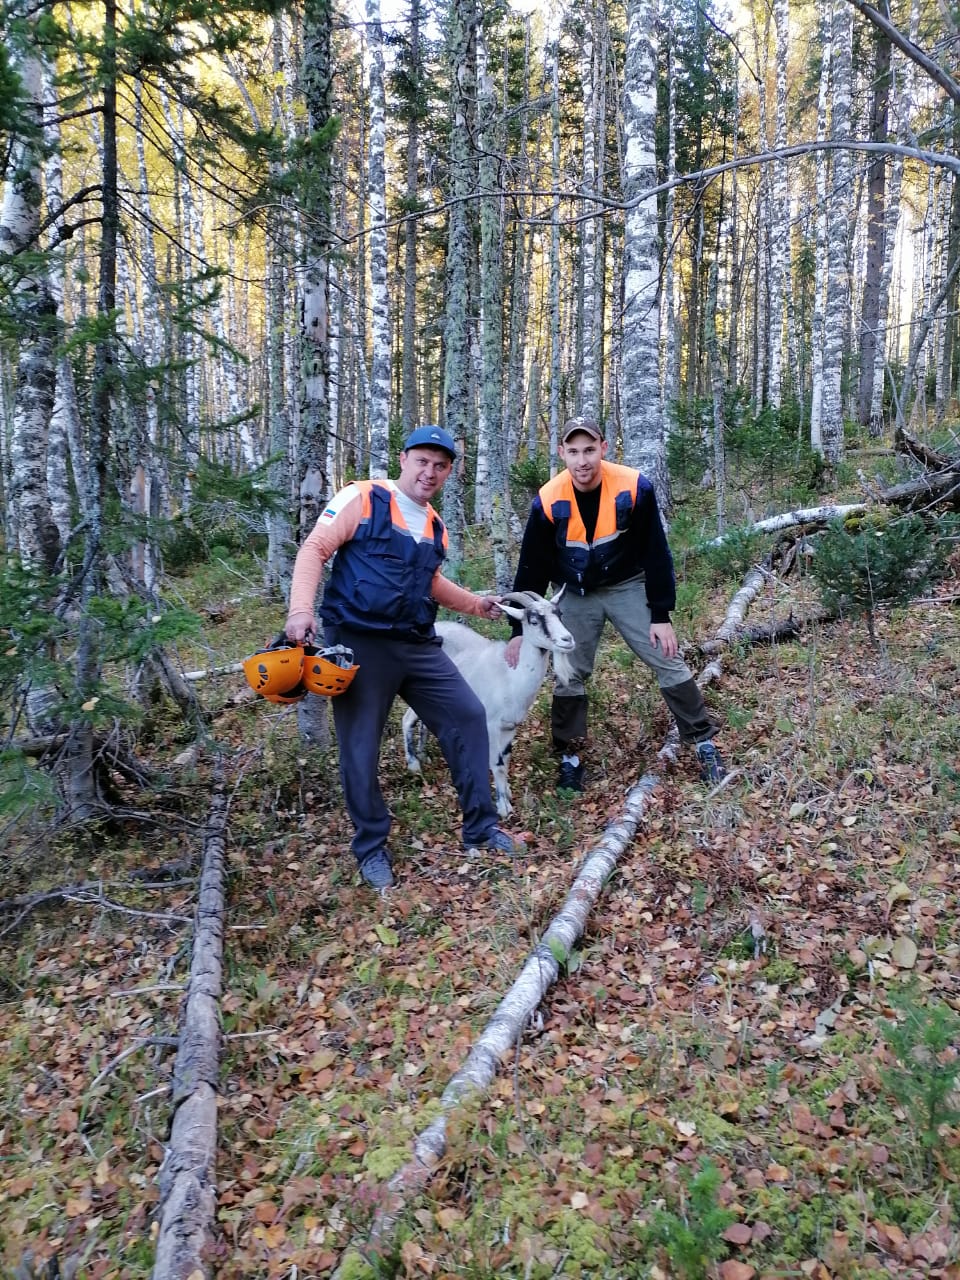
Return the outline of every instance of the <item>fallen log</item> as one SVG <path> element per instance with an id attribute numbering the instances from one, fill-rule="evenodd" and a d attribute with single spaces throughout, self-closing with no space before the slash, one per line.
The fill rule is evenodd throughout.
<path id="1" fill-rule="evenodd" d="M 954 509 L 960 509 L 960 470 L 955 469 L 929 473 L 915 480 L 905 482 L 882 490 L 879 496 L 884 503 L 910 510 L 919 510 L 945 503 Z"/>
<path id="2" fill-rule="evenodd" d="M 169 1140 L 158 1177 L 160 1196 L 157 1218 L 160 1224 L 152 1280 L 200 1280 L 211 1275 L 211 1251 L 216 1204 L 215 1182 L 218 1090 L 221 1035 L 219 1003 L 222 991 L 221 975 L 224 922 L 225 844 L 228 802 L 221 783 L 217 783 L 207 818 L 190 976 L 180 1025 L 172 1092 L 174 1109 Z"/>
<path id="3" fill-rule="evenodd" d="M 899 426 L 895 429 L 894 438 L 895 451 L 903 453 L 917 461 L 927 468 L 934 471 L 951 469 L 956 467 L 958 461 L 931 448 L 911 435 L 905 428 Z"/>
<path id="4" fill-rule="evenodd" d="M 824 526 L 833 520 L 846 518 L 852 515 L 863 515 L 870 507 L 866 502 L 842 505 L 825 505 L 817 507 L 799 509 L 769 517 L 753 523 L 746 528 L 748 533 L 762 533 L 775 532 L 792 527 L 805 525 Z M 722 546 L 728 534 L 724 533 L 704 544 L 709 547 Z"/>
<path id="5" fill-rule="evenodd" d="M 452 1076 L 439 1101 L 439 1114 L 414 1140 L 412 1156 L 388 1181 L 364 1243 L 347 1246 L 333 1275 L 333 1280 L 345 1280 L 357 1259 L 373 1258 L 383 1253 L 406 1204 L 426 1186 L 445 1153 L 448 1115 L 467 1100 L 481 1095 L 491 1084 L 505 1055 L 515 1046 L 582 935 L 591 910 L 648 811 L 661 777 L 656 769 L 644 775 L 626 794 L 623 808 L 589 852 L 562 905 L 477 1040 L 462 1067 Z M 758 568 L 751 570 L 732 602 L 715 637 L 724 648 L 770 575 Z M 677 763 L 680 738 L 674 725 L 657 757 L 660 763 Z M 701 684 L 719 678 L 720 664 L 717 658 L 701 677 Z"/>
<path id="6" fill-rule="evenodd" d="M 766 624 L 748 628 L 740 628 L 734 637 L 737 644 L 757 645 L 766 643 L 775 644 L 798 638 L 806 628 L 814 624 L 834 619 L 837 615 L 828 610 L 822 609 L 798 619 L 791 613 L 788 617 Z M 727 646 L 728 641 L 714 639 L 703 642 L 700 647 L 703 653 L 708 655 L 717 653 Z"/>
<path id="7" fill-rule="evenodd" d="M 425 1187 L 446 1150 L 447 1117 L 468 1098 L 481 1094 L 492 1084 L 503 1056 L 514 1047 L 582 935 L 590 911 L 633 837 L 659 782 L 658 774 L 647 774 L 628 792 L 621 813 L 612 821 L 587 856 L 562 905 L 477 1040 L 462 1067 L 452 1077 L 440 1098 L 440 1113 L 415 1140 L 411 1159 L 393 1175 L 386 1187 L 365 1246 L 352 1246 L 360 1255 L 380 1253 L 407 1201 Z M 349 1249 L 333 1276 L 342 1277 Z"/>

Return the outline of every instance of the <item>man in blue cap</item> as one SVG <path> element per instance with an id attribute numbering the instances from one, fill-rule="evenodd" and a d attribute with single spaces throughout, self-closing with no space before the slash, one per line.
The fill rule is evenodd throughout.
<path id="1" fill-rule="evenodd" d="M 457 454 L 453 437 L 440 426 L 422 425 L 410 433 L 402 446 L 399 478 L 352 482 L 334 496 L 300 549 L 295 564 L 285 631 L 291 643 L 301 643 L 317 634 L 315 603 L 325 564 L 332 563 L 320 610 L 325 644 L 350 646 L 359 669 L 348 689 L 332 700 L 344 801 L 356 831 L 352 845 L 363 881 L 380 890 L 395 884 L 387 842 L 391 821 L 377 778 L 380 743 L 392 703 L 398 693 L 437 738 L 452 775 L 463 814 L 464 846 L 516 854 L 522 845 L 499 827 L 490 789 L 486 719 L 483 706 L 442 648 L 434 627 L 438 606 L 490 619 L 501 616 L 495 596 L 479 596 L 445 579 L 440 571 L 448 547 L 445 527 L 431 504 L 451 473 Z"/>

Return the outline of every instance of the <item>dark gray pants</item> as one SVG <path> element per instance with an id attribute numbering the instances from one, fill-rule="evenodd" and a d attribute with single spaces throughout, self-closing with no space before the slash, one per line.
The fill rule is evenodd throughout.
<path id="1" fill-rule="evenodd" d="M 690 744 L 713 737 L 717 729 L 709 718 L 702 694 L 689 669 L 680 657 L 668 658 L 650 642 L 651 614 L 647 603 L 644 579 L 640 576 L 583 596 L 565 594 L 562 607 L 563 621 L 575 638 L 576 647 L 570 655 L 572 674 L 566 683 L 556 680 L 551 718 L 554 748 L 558 750 L 579 750 L 587 733 L 587 707 L 586 682 L 593 671 L 597 650 L 604 626 L 608 620 L 630 648 L 656 675 L 662 696 L 677 722 L 681 740 Z"/>
<path id="2" fill-rule="evenodd" d="M 463 813 L 463 839 L 466 844 L 483 843 L 497 825 L 497 814 L 491 798 L 487 727 L 483 706 L 438 643 L 401 641 L 387 634 L 369 633 L 329 626 L 325 630 L 326 643 L 351 646 L 359 670 L 346 692 L 331 700 L 339 749 L 340 774 L 345 804 L 356 831 L 351 847 L 358 861 L 385 847 L 392 820 L 382 795 L 378 773 L 380 743 L 394 697 L 401 696 L 436 737 L 450 770 Z"/>

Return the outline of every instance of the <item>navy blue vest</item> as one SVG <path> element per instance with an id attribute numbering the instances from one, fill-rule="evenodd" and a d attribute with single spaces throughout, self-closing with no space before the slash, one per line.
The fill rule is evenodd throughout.
<path id="1" fill-rule="evenodd" d="M 339 625 L 363 631 L 388 632 L 420 639 L 431 639 L 438 606 L 430 594 L 433 577 L 445 558 L 443 523 L 435 517 L 432 539 L 418 541 L 404 528 L 393 524 L 390 491 L 377 483 L 360 484 L 369 494 L 369 506 L 353 538 L 337 550 L 322 600 L 321 616 L 325 624 Z"/>

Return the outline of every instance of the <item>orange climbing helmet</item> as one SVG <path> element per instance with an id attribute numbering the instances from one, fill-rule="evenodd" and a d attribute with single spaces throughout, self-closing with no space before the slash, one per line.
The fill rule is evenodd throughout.
<path id="1" fill-rule="evenodd" d="M 265 649 L 256 652 L 244 660 L 242 664 L 245 677 L 251 688 L 267 700 L 276 703 L 293 703 L 304 697 L 307 691 L 302 680 L 304 664 L 304 648 L 300 645 L 291 645 L 285 633 L 281 634 Z"/>
<path id="2" fill-rule="evenodd" d="M 334 697 L 344 692 L 349 686 L 359 668 L 354 662 L 353 650 L 345 646 L 337 645 L 319 649 L 308 646 L 304 649 L 302 681 L 307 691 L 320 696 Z"/>

